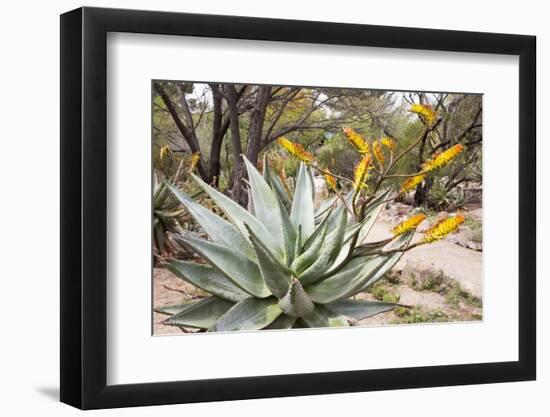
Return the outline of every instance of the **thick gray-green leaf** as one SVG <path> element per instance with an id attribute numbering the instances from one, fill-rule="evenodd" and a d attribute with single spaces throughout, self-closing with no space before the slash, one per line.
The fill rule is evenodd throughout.
<path id="1" fill-rule="evenodd" d="M 341 219 L 342 213 L 347 210 L 346 209 L 342 203 L 340 202 L 333 211 L 329 214 L 328 219 L 328 229 L 329 233 L 333 232 L 337 229 Z"/>
<path id="2" fill-rule="evenodd" d="M 303 246 L 303 251 L 307 251 L 322 235 L 325 229 L 323 228 L 326 226 L 328 231 L 332 230 L 327 227 L 331 217 L 332 211 L 331 209 L 328 213 L 319 224 L 316 224 L 315 230 L 305 242 Z"/>
<path id="3" fill-rule="evenodd" d="M 301 163 L 300 167 L 294 195 L 290 217 L 297 230 L 300 225 L 302 230 L 301 243 L 302 245 L 315 230 L 314 217 L 313 190 L 313 184 L 307 168 L 305 164 Z"/>
<path id="4" fill-rule="evenodd" d="M 301 318 L 308 326 L 313 328 L 328 327 L 349 327 L 349 323 L 346 317 L 330 310 L 321 305 L 316 305 L 314 311 L 307 316 Z"/>
<path id="5" fill-rule="evenodd" d="M 264 330 L 286 329 L 289 329 L 293 327 L 296 321 L 296 318 L 288 316 L 282 313 L 279 317 L 270 324 L 263 329 Z"/>
<path id="6" fill-rule="evenodd" d="M 282 298 L 288 290 L 291 277 L 291 274 L 287 267 L 279 262 L 274 256 L 257 238 L 253 232 L 249 229 L 251 241 L 256 253 L 261 274 L 264 281 L 271 292 L 274 295 L 278 298 Z"/>
<path id="7" fill-rule="evenodd" d="M 253 203 L 256 218 L 265 225 L 275 238 L 280 242 L 279 247 L 282 247 L 283 237 L 282 220 L 281 218 L 276 195 L 263 178 L 256 168 L 247 158 L 243 156 L 244 161 L 247 169 L 250 186 L 250 193 Z"/>
<path id="8" fill-rule="evenodd" d="M 296 319 L 295 323 L 293 324 L 292 329 L 304 329 L 310 327 L 301 319 Z"/>
<path id="9" fill-rule="evenodd" d="M 288 213 L 282 203 L 279 199 L 278 206 L 282 221 L 282 225 L 284 244 L 286 266 L 290 266 L 294 259 L 295 255 L 295 247 L 298 236 L 295 228 L 291 221 Z"/>
<path id="10" fill-rule="evenodd" d="M 327 228 L 327 223 L 325 220 L 318 228 L 320 232 L 315 234 L 316 238 L 311 244 L 301 255 L 294 259 L 291 268 L 294 271 L 299 274 L 305 270 L 318 258 L 325 239 Z"/>
<path id="11" fill-rule="evenodd" d="M 326 216 L 331 208 L 333 208 L 335 204 L 338 197 L 336 196 L 332 196 L 322 201 L 319 205 L 315 211 L 315 217 L 319 222 L 326 217 Z"/>
<path id="12" fill-rule="evenodd" d="M 277 194 L 278 199 L 280 200 L 288 213 L 290 212 L 292 205 L 292 201 L 282 182 L 281 178 L 277 175 L 271 171 L 270 176 L 270 183 Z"/>
<path id="13" fill-rule="evenodd" d="M 179 313 L 172 316 L 164 321 L 163 324 L 207 329 L 214 325 L 219 318 L 222 316 L 235 304 L 215 297 L 211 297 L 197 303 L 191 307 Z"/>
<path id="14" fill-rule="evenodd" d="M 267 159 L 268 154 L 266 153 L 265 153 L 262 160 L 263 170 L 263 171 L 262 175 L 265 181 L 271 186 L 271 180 L 270 178 L 271 174 L 271 170 L 268 163 L 268 157 Z"/>
<path id="15" fill-rule="evenodd" d="M 361 229 L 361 235 L 358 239 L 358 242 L 362 235 L 363 239 L 367 236 L 375 222 L 380 212 L 384 205 L 379 205 L 374 209 L 369 211 L 361 222 L 353 224 L 346 228 L 345 236 L 344 241 L 347 242 L 357 231 Z"/>
<path id="16" fill-rule="evenodd" d="M 251 258 L 254 259 L 254 252 L 252 247 L 245 237 L 235 226 L 193 200 L 173 185 L 167 183 L 167 185 L 174 195 L 189 211 L 214 242 L 226 245 L 231 247 Z"/>
<path id="17" fill-rule="evenodd" d="M 353 252 L 353 256 L 366 256 L 374 252 L 378 252 L 392 239 L 391 238 L 380 241 L 365 243 L 355 248 Z"/>
<path id="18" fill-rule="evenodd" d="M 155 225 L 154 229 L 155 231 L 156 241 L 157 241 L 160 253 L 164 253 L 165 251 L 165 245 L 164 228 L 161 222 L 159 222 Z"/>
<path id="19" fill-rule="evenodd" d="M 315 204 L 315 194 L 314 178 L 312 170 L 309 166 L 305 166 L 306 172 L 309 177 L 309 180 L 312 185 L 311 187 L 312 197 L 312 198 Z M 313 212 L 315 216 L 315 209 Z"/>
<path id="20" fill-rule="evenodd" d="M 347 299 L 324 305 L 327 307 L 327 308 L 339 314 L 359 320 L 390 310 L 396 307 L 396 304 L 376 301 L 356 300 Z"/>
<path id="21" fill-rule="evenodd" d="M 365 214 L 382 204 L 387 203 L 385 200 L 386 200 L 391 191 L 391 188 L 387 188 L 374 198 L 366 205 L 365 210 Z"/>
<path id="22" fill-rule="evenodd" d="M 262 329 L 270 324 L 281 315 L 282 311 L 277 303 L 277 299 L 272 297 L 267 299 L 249 298 L 241 301 L 235 305 L 222 316 L 209 330 L 213 332 L 244 330 L 258 330 Z"/>
<path id="23" fill-rule="evenodd" d="M 188 301 L 181 304 L 174 305 L 170 305 L 156 308 L 154 310 L 159 313 L 171 315 L 174 315 L 179 313 L 192 307 L 196 304 L 200 302 L 202 300 L 191 300 L 193 301 Z"/>
<path id="24" fill-rule="evenodd" d="M 347 219 L 347 214 L 344 210 L 340 216 L 340 221 L 337 229 L 324 240 L 320 255 L 306 270 L 299 274 L 299 278 L 303 286 L 312 284 L 320 280 L 336 258 L 342 249 Z"/>
<path id="25" fill-rule="evenodd" d="M 363 286 L 376 272 L 383 264 L 387 257 L 381 255 L 376 257 L 354 258 L 343 268 L 338 272 L 322 281 L 318 282 L 306 287 L 306 291 L 310 297 L 314 302 L 323 304 L 346 298 L 352 293 Z"/>
<path id="26" fill-rule="evenodd" d="M 325 279 L 306 288 L 307 293 L 314 302 L 325 304 L 342 299 L 347 298 L 363 290 L 367 284 L 382 277 L 398 260 L 402 252 L 391 254 L 384 254 L 362 257 L 353 258 L 340 270 L 333 275 Z M 411 239 L 413 232 L 403 235 L 396 239 L 393 248 L 405 247 Z"/>
<path id="27" fill-rule="evenodd" d="M 237 302 L 245 298 L 249 297 L 249 294 L 236 285 L 224 274 L 218 270 L 206 265 L 201 264 L 194 262 L 185 262 L 177 260 L 173 260 L 167 263 L 167 268 L 177 276 L 206 291 L 220 298 L 230 301 Z"/>
<path id="28" fill-rule="evenodd" d="M 166 185 L 165 187 L 165 183 L 160 183 L 156 189 L 155 190 L 153 196 L 153 207 L 158 208 L 161 204 L 161 203 L 165 196 L 168 191 Z"/>
<path id="29" fill-rule="evenodd" d="M 355 233 L 358 233 L 358 238 L 355 244 L 356 246 L 361 244 L 365 240 L 376 221 L 379 214 L 383 207 L 383 204 L 381 204 L 382 198 L 386 196 L 388 192 L 385 192 L 376 199 L 377 204 L 373 203 L 370 204 L 364 219 L 359 223 L 357 223 L 348 228 L 344 237 L 344 244 L 332 265 L 328 270 L 329 273 L 339 267 L 346 258 L 349 252 L 352 242 L 350 241 Z"/>
<path id="30" fill-rule="evenodd" d="M 201 239 L 197 239 L 189 236 L 177 236 L 174 238 L 190 247 L 198 253 L 211 265 L 222 271 L 235 284 L 250 294 L 261 298 L 268 297 L 271 293 L 262 278 L 258 265 L 245 256 L 229 247 Z"/>
<path id="31" fill-rule="evenodd" d="M 207 184 L 198 177 L 192 174 L 193 178 L 197 183 L 224 212 L 234 225 L 239 229 L 245 238 L 248 234 L 244 225 L 248 224 L 258 237 L 283 260 L 283 253 L 282 242 L 278 241 L 259 220 L 237 203 Z"/>
<path id="32" fill-rule="evenodd" d="M 155 196 L 159 187 L 159 181 L 158 176 L 155 170 L 153 170 L 153 196 Z"/>
<path id="33" fill-rule="evenodd" d="M 292 278 L 290 286 L 286 295 L 278 303 L 285 314 L 294 317 L 302 317 L 311 313 L 314 309 L 314 305 L 304 290 L 298 279 Z"/>
<path id="34" fill-rule="evenodd" d="M 371 277 L 369 279 L 361 289 L 361 291 L 366 289 L 377 282 L 379 280 L 396 264 L 404 253 L 405 252 L 396 252 L 389 256 L 382 267 Z M 406 247 L 410 242 L 414 235 L 414 231 L 411 231 L 398 237 L 384 247 L 384 250 L 390 250 L 402 248 Z"/>
<path id="35" fill-rule="evenodd" d="M 384 202 L 390 191 L 389 189 L 383 192 L 370 202 L 367 206 L 365 210 L 365 219 L 369 219 L 362 227 L 359 233 L 359 237 L 356 244 L 362 244 L 365 240 L 368 235 L 378 216 L 384 207 Z"/>
<path id="36" fill-rule="evenodd" d="M 346 211 L 343 211 L 339 220 L 339 222 L 335 230 L 330 233 L 327 237 L 323 246 L 323 251 L 327 251 L 329 254 L 329 260 L 334 261 L 337 257 L 341 251 L 344 241 L 348 215 Z"/>
<path id="37" fill-rule="evenodd" d="M 299 226 L 297 232 L 295 243 L 294 252 L 294 258 L 298 257 L 302 252 L 302 248 L 301 244 L 302 238 L 302 233 L 301 226 Z"/>

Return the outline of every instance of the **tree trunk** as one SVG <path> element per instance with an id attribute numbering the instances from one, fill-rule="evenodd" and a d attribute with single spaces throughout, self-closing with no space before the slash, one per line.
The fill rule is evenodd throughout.
<path id="1" fill-rule="evenodd" d="M 213 100 L 213 117 L 212 140 L 210 152 L 209 171 L 209 175 L 212 180 L 214 186 L 218 188 L 219 182 L 219 177 L 221 169 L 220 157 L 223 138 L 225 132 L 222 133 L 222 97 L 219 92 L 217 85 L 211 85 Z"/>
<path id="2" fill-rule="evenodd" d="M 242 180 L 244 177 L 245 171 L 244 163 L 242 159 L 242 150 L 240 132 L 239 118 L 237 104 L 237 93 L 233 85 L 225 85 L 225 94 L 228 105 L 232 146 L 233 150 L 234 162 L 232 185 L 230 192 L 232 199 L 244 207 L 246 206 L 248 200 L 247 195 L 243 187 Z"/>
<path id="3" fill-rule="evenodd" d="M 432 180 L 430 178 L 426 178 L 424 186 L 420 183 L 417 187 L 414 196 L 414 201 L 416 206 L 421 206 L 426 202 L 428 194 L 432 184 Z M 424 158 L 424 153 L 427 140 L 429 135 L 424 135 L 419 147 L 418 156 L 417 172 L 421 171 Z"/>
<path id="4" fill-rule="evenodd" d="M 414 197 L 415 206 L 419 207 L 427 203 L 428 197 L 429 192 L 433 183 L 433 179 L 431 178 L 427 178 L 424 185 L 420 184 L 417 187 L 415 192 Z"/>
<path id="5" fill-rule="evenodd" d="M 247 157 L 251 163 L 256 164 L 258 159 L 260 148 L 261 150 L 262 134 L 266 110 L 270 100 L 271 90 L 271 86 L 259 86 L 257 90 L 253 110 L 250 119 L 250 124 L 248 132 L 247 149 Z"/>

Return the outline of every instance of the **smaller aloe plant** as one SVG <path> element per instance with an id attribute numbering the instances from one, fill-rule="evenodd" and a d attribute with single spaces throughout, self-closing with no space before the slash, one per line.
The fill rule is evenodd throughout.
<path id="1" fill-rule="evenodd" d="M 153 250 L 155 257 L 161 259 L 171 256 L 177 255 L 182 249 L 179 244 L 173 241 L 172 236 L 183 232 L 191 219 L 188 212 L 185 208 L 169 189 L 164 181 L 159 181 L 158 176 L 165 177 L 164 172 L 173 172 L 168 179 L 168 183 L 175 183 L 179 181 L 183 175 L 183 171 L 184 159 L 176 162 L 167 146 L 163 146 L 160 150 L 156 163 L 161 169 L 153 174 Z M 193 164 L 195 158 L 193 155 L 191 159 L 191 164 Z"/>

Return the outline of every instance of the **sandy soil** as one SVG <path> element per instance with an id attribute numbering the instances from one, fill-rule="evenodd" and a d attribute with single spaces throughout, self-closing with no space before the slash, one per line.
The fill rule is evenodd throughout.
<path id="1" fill-rule="evenodd" d="M 396 266 L 397 269 L 403 269 L 407 263 L 412 262 L 416 264 L 420 264 L 429 265 L 435 269 L 439 269 L 444 270 L 445 274 L 459 282 L 464 288 L 477 297 L 482 297 L 483 281 L 482 256 L 482 252 L 471 250 L 445 240 L 443 240 L 427 245 L 418 247 L 404 254 Z M 369 234 L 369 240 L 372 241 L 382 240 L 391 236 L 390 231 L 393 225 L 383 222 L 377 222 Z M 414 242 L 421 238 L 421 234 L 417 233 L 412 241 Z"/>
<path id="2" fill-rule="evenodd" d="M 166 269 L 162 268 L 154 268 L 154 278 L 153 286 L 154 298 L 154 308 L 170 305 L 176 305 L 194 299 L 200 294 L 200 290 L 188 283 L 180 279 Z M 153 316 L 153 333 L 157 335 L 179 333 L 183 332 L 178 327 L 162 325 L 162 322 L 169 316 L 154 311 Z"/>

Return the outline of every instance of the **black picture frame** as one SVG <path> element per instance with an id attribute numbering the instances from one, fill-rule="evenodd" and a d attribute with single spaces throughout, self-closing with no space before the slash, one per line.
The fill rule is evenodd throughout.
<path id="1" fill-rule="evenodd" d="M 534 380 L 536 376 L 536 130 L 536 38 L 531 36 L 288 20 L 83 7 L 61 15 L 61 358 L 61 401 L 82 409 L 104 408 L 336 393 Z M 107 304 L 107 184 L 106 41 L 108 32 L 120 32 L 328 44 L 514 55 L 519 56 L 519 272 L 519 361 L 505 362 L 266 376 L 107 386 Z"/>

